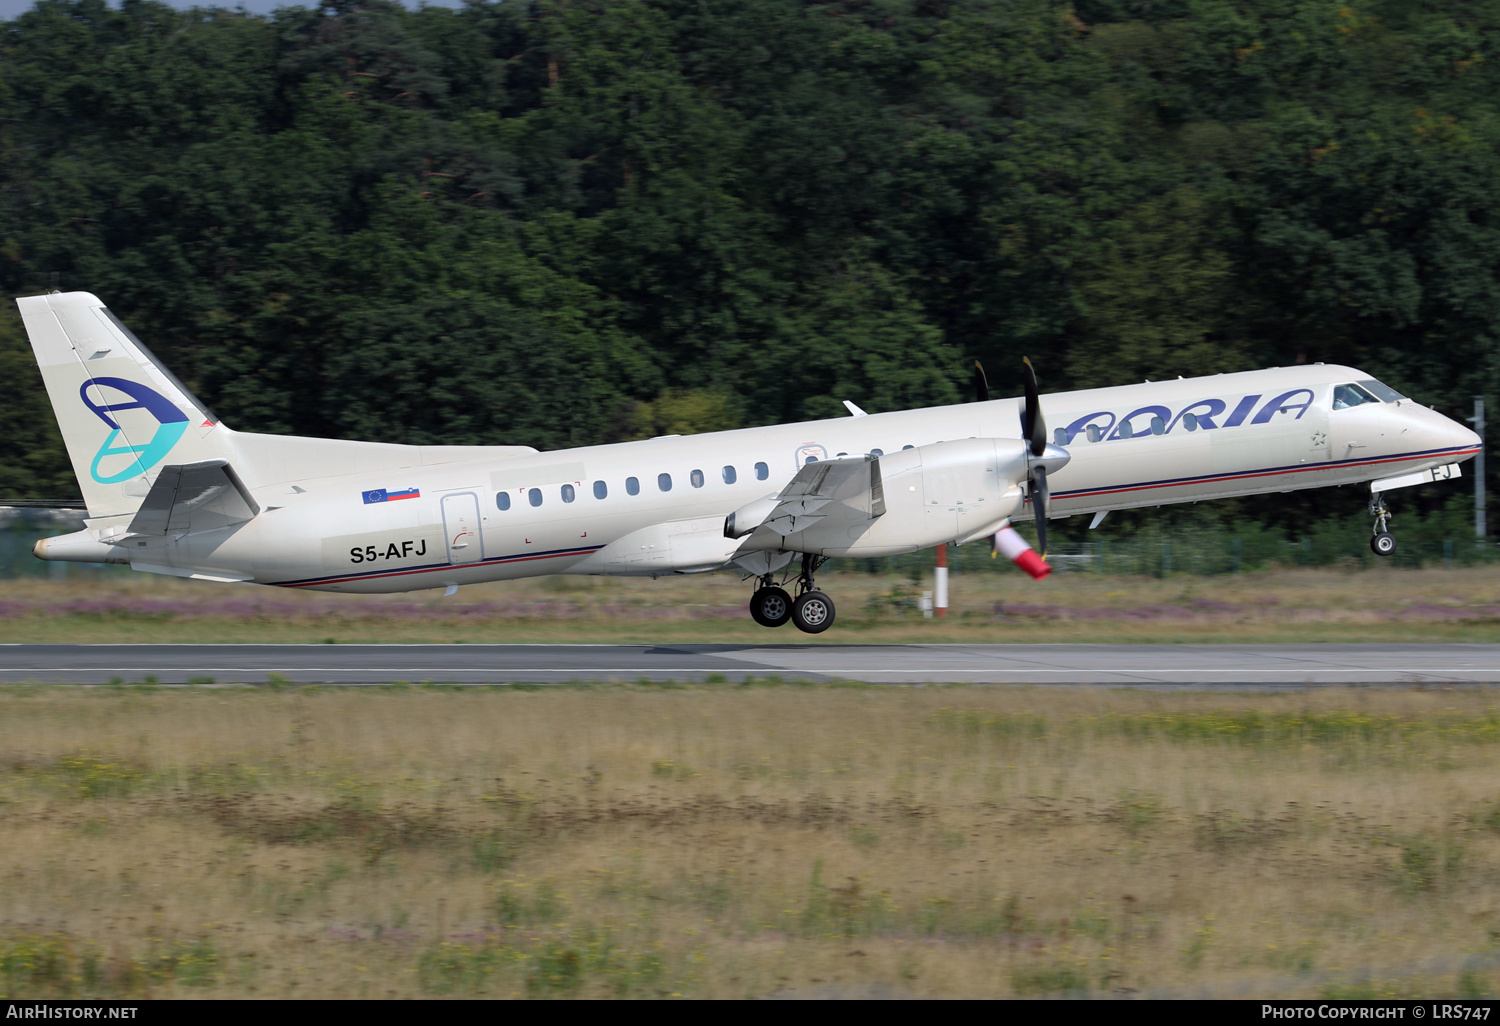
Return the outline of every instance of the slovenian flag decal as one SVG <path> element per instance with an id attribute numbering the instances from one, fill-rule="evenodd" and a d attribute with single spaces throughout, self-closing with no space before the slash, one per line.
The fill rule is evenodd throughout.
<path id="1" fill-rule="evenodd" d="M 379 503 L 420 497 L 420 492 L 418 488 L 413 487 L 399 490 L 378 489 L 363 492 L 362 496 L 365 504 Z"/>

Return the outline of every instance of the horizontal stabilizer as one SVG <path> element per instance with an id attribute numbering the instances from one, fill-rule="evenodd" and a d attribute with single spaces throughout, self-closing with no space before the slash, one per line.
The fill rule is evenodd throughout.
<path id="1" fill-rule="evenodd" d="M 144 536 L 163 536 L 169 533 L 198 533 L 230 526 L 248 521 L 259 513 L 261 509 L 227 461 L 220 459 L 182 465 L 170 465 L 163 467 L 130 524 L 129 534 Z"/>

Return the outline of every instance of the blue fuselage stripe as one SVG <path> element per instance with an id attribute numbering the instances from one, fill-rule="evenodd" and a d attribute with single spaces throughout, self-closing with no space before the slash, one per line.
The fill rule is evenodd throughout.
<path id="1" fill-rule="evenodd" d="M 443 563 L 403 568 L 394 570 L 368 571 L 269 583 L 285 587 L 298 587 L 348 581 L 367 580 L 442 571 L 460 570 L 471 567 L 503 564 L 574 555 L 586 555 L 603 547 L 602 545 L 589 546 L 491 557 L 470 563 Z"/>
<path id="2" fill-rule="evenodd" d="M 1476 454 L 1481 447 L 1470 446 L 1420 451 L 1381 457 L 1335 460 L 1309 464 L 1300 464 L 1231 472 L 1127 483 L 1092 488 L 1053 492 L 1053 499 L 1080 498 L 1138 490 L 1167 487 L 1175 487 L 1295 473 L 1432 459 L 1444 456 L 1461 457 Z"/>

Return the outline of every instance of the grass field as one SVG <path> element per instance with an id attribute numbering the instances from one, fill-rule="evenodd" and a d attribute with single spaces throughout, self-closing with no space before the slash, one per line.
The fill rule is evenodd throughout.
<path id="1" fill-rule="evenodd" d="M 1350 690 L 1231 695 L 957 687 L 706 686 L 519 689 L 0 688 L 0 992 L 7 996 L 507 996 L 740 997 L 772 994 L 1374 996 L 1482 996 L 1494 993 L 1500 943 L 1500 706 L 1491 690 Z"/>
<path id="2" fill-rule="evenodd" d="M 0 581 L 0 643 L 64 640 L 92 642 L 768 642 L 778 643 L 1099 641 L 1104 642 L 1274 642 L 1432 640 L 1500 642 L 1500 567 L 1410 570 L 1289 570 L 1208 577 L 1121 577 L 1061 572 L 1038 584 L 1016 572 L 955 575 L 949 618 L 924 621 L 914 603 L 932 581 L 852 573 L 821 576 L 818 583 L 838 602 L 838 622 L 827 634 L 809 638 L 789 626 L 772 633 L 753 624 L 745 610 L 751 587 L 729 574 L 643 580 L 556 577 L 470 587 L 445 600 L 437 591 L 385 596 L 350 596 L 187 581 L 147 574 L 52 582 L 38 578 Z"/>

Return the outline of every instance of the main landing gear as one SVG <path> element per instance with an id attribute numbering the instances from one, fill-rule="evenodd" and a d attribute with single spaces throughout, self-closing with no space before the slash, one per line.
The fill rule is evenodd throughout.
<path id="1" fill-rule="evenodd" d="M 1375 519 L 1370 546 L 1375 555 L 1390 556 L 1396 550 L 1396 540 L 1389 529 L 1390 512 L 1384 506 L 1382 493 L 1377 492 L 1372 495 L 1369 505 L 1369 512 Z"/>
<path id="2" fill-rule="evenodd" d="M 790 620 L 803 632 L 813 634 L 820 633 L 832 626 L 835 618 L 834 602 L 827 595 L 815 589 L 813 575 L 827 558 L 804 554 L 801 569 L 797 579 L 797 595 L 794 600 L 785 589 L 776 585 L 770 573 L 759 578 L 761 586 L 754 594 L 750 602 L 750 613 L 756 622 L 767 627 L 779 627 Z"/>
<path id="3" fill-rule="evenodd" d="M 770 575 L 761 578 L 762 586 L 753 594 L 749 607 L 752 618 L 759 624 L 766 627 L 778 627 L 784 625 L 792 616 L 792 598 L 785 590 L 772 584 Z"/>

